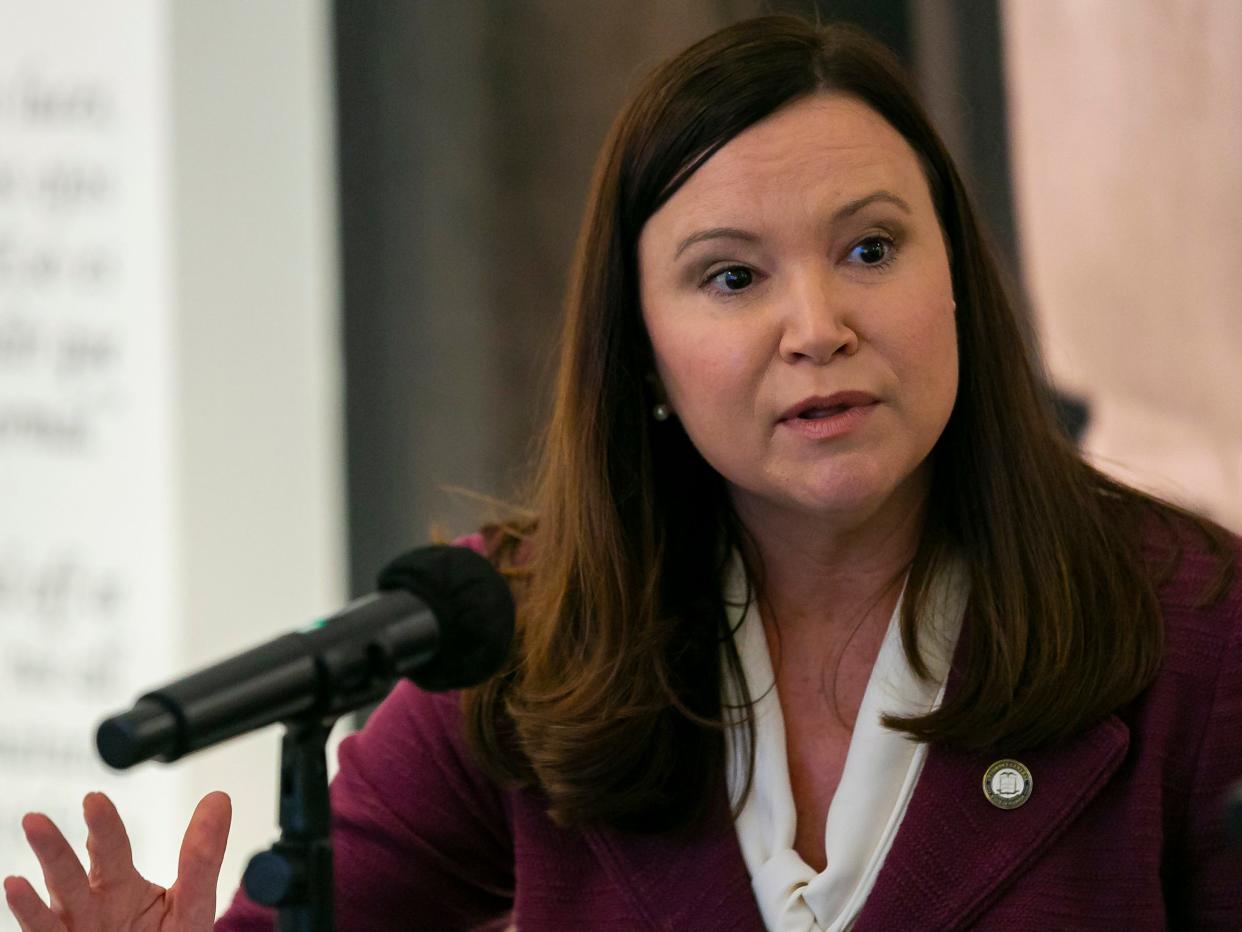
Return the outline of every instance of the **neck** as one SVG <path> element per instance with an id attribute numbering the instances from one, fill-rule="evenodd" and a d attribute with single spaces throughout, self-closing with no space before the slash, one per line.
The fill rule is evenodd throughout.
<path id="1" fill-rule="evenodd" d="M 762 583 L 761 600 L 767 616 L 788 631 L 812 625 L 823 637 L 827 630 L 856 627 L 872 616 L 887 622 L 899 596 L 903 579 L 917 548 L 923 527 L 926 498 L 926 481 L 918 475 L 879 506 L 865 514 L 824 516 L 801 513 L 783 513 L 755 505 L 735 496 L 734 506 L 756 552 L 747 555 L 758 563 Z"/>

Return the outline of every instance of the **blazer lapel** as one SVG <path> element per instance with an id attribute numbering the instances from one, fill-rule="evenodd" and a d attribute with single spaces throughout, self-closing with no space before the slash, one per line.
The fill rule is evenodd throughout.
<path id="1" fill-rule="evenodd" d="M 984 771 L 999 755 L 960 752 L 932 747 L 892 847 L 854 928 L 855 932 L 896 928 L 953 929 L 972 923 L 1022 868 L 1034 861 L 1095 796 L 1121 764 L 1129 744 L 1129 729 L 1114 715 L 1065 743 L 1017 755 L 1032 773 L 1032 796 L 1021 807 L 1007 811 L 993 806 L 982 793 Z"/>
<path id="2" fill-rule="evenodd" d="M 615 884 L 623 891 L 636 915 L 652 930 L 686 930 L 709 929 L 724 932 L 763 932 L 764 928 L 737 839 L 725 794 L 721 789 L 708 822 L 699 828 L 652 834 L 636 834 L 603 827 L 586 830 L 586 840 Z"/>

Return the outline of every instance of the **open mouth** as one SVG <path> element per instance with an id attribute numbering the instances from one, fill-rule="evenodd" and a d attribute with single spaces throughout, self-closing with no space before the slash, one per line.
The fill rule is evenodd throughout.
<path id="1" fill-rule="evenodd" d="M 836 405 L 829 407 L 818 407 L 809 409 L 798 414 L 796 418 L 804 420 L 816 420 L 831 417 L 849 410 L 855 406 L 849 405 Z"/>
<path id="2" fill-rule="evenodd" d="M 865 391 L 849 390 L 836 392 L 830 395 L 808 397 L 785 411 L 778 422 L 797 434 L 814 440 L 825 440 L 849 434 L 866 421 L 879 402 L 877 397 Z"/>

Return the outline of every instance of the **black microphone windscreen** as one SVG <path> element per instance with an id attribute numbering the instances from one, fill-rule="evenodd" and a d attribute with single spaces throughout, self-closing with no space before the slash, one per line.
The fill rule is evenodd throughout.
<path id="1" fill-rule="evenodd" d="M 421 688 L 434 691 L 465 688 L 482 682 L 499 671 L 508 657 L 513 637 L 515 607 L 508 583 L 486 558 L 465 546 L 432 546 L 418 549 L 397 558 L 378 574 L 379 590 L 404 590 L 414 594 L 427 603 L 438 623 L 439 639 L 435 655 L 410 676 Z"/>

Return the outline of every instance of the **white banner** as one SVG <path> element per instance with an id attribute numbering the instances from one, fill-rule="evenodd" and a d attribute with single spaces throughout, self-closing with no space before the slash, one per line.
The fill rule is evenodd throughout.
<path id="1" fill-rule="evenodd" d="M 177 566 L 169 262 L 167 74 L 164 8 L 157 0 L 129 0 L 120 16 L 115 4 L 0 2 L 0 290 L 0 695 L 0 864 L 5 872 L 40 876 L 18 827 L 22 812 L 47 811 L 77 844 L 84 836 L 78 802 L 88 790 L 105 789 L 127 813 L 140 865 L 157 865 L 156 880 L 175 864 L 176 833 L 168 830 L 178 800 L 176 772 L 148 770 L 121 778 L 107 772 L 93 754 L 93 733 L 101 713 L 133 700 L 133 686 L 171 668 L 177 652 L 175 624 Z M 5 909 L 0 929 L 17 929 Z"/>

